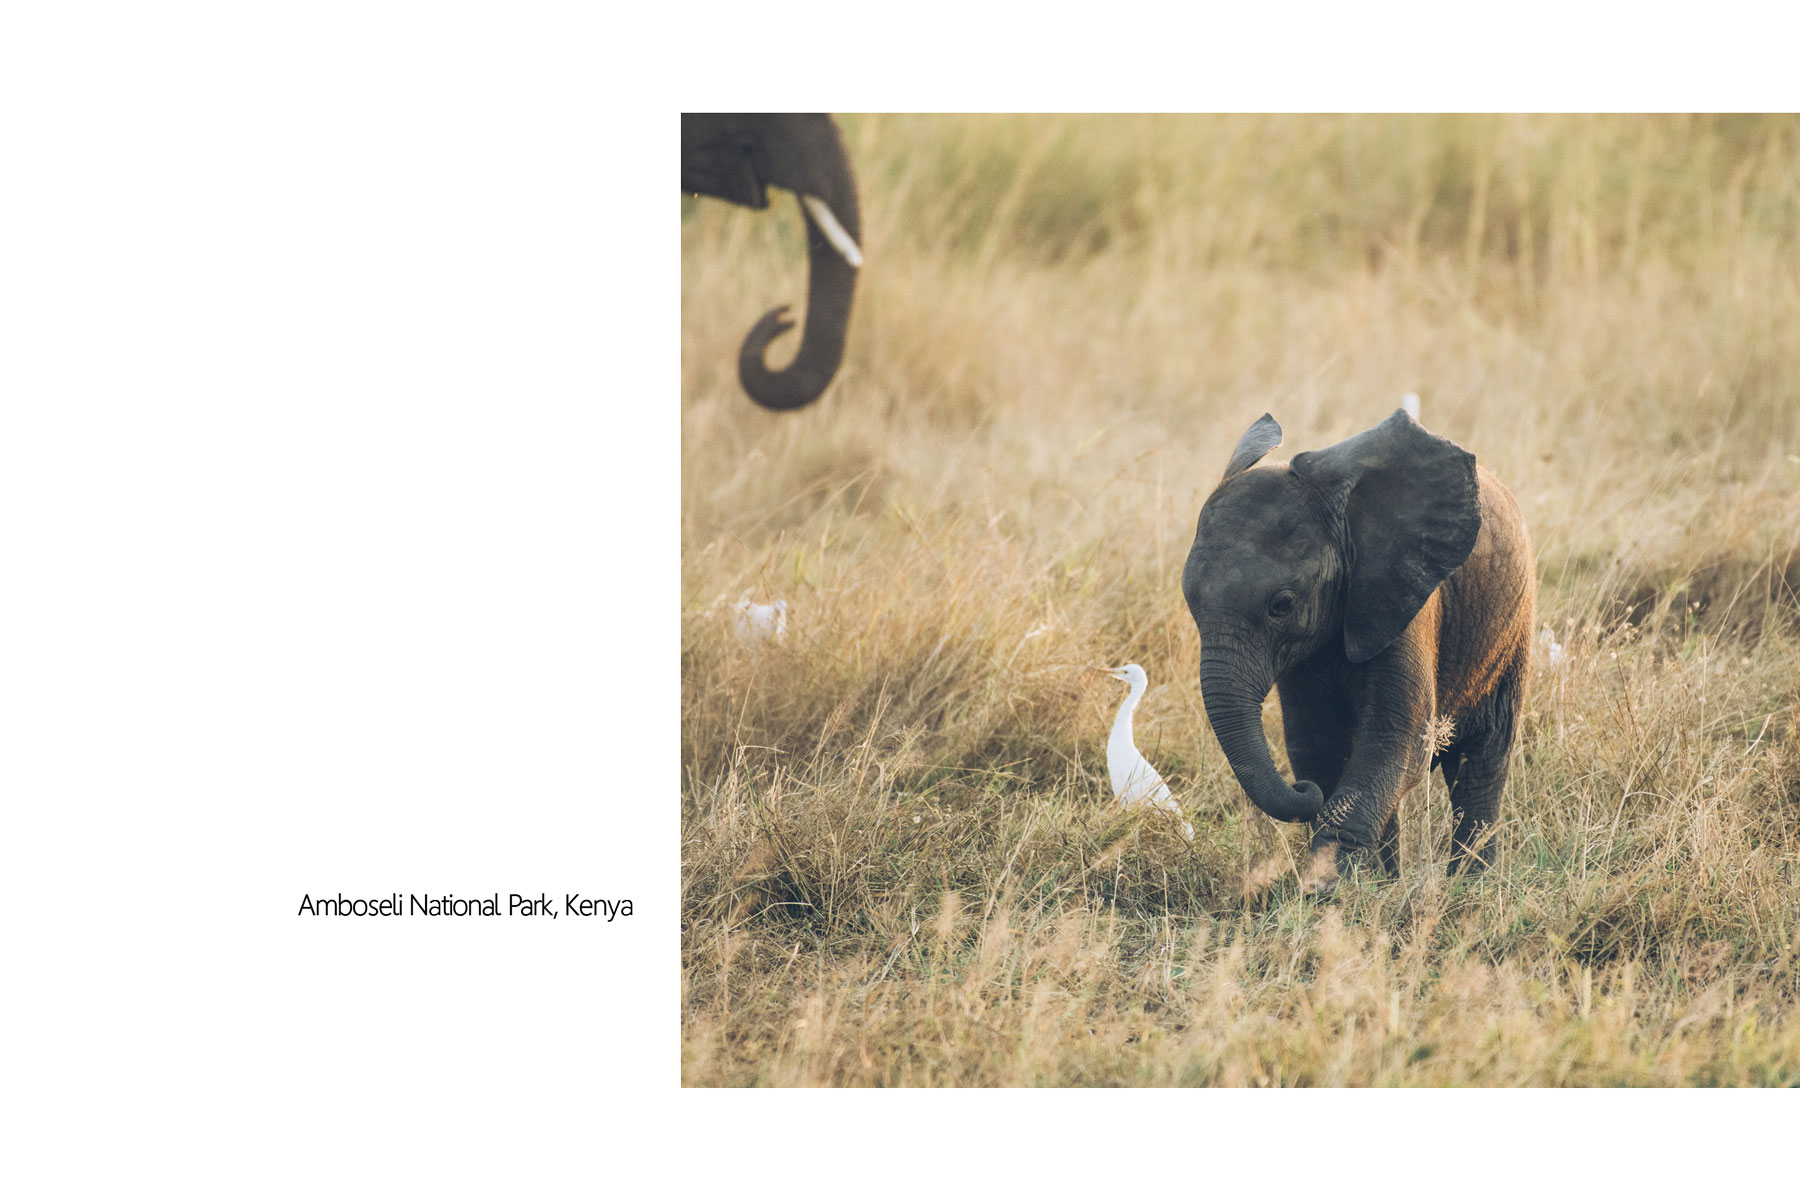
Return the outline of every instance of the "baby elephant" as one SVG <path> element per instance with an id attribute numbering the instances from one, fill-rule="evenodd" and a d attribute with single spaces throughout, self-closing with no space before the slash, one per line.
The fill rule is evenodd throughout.
<path id="1" fill-rule="evenodd" d="M 1219 485 L 1203 506 L 1181 584 L 1202 640 L 1201 678 L 1205 710 L 1239 782 L 1258 807 L 1277 820 L 1314 822 L 1308 890 L 1329 891 L 1349 855 L 1378 850 L 1384 868 L 1397 870 L 1397 801 L 1434 766 L 1442 767 L 1456 819 L 1451 871 L 1488 866 L 1493 854 L 1485 833 L 1496 820 L 1530 659 L 1535 589 L 1530 538 L 1514 496 L 1457 444 L 1427 432 L 1402 409 L 1375 427 L 1322 450 L 1296 455 L 1288 465 L 1250 469 L 1282 440 L 1281 428 L 1267 413 L 1242 436 Z M 1261 705 L 1272 684 L 1279 690 L 1289 758 L 1299 781 L 1290 789 L 1274 767 L 1261 725 Z"/>

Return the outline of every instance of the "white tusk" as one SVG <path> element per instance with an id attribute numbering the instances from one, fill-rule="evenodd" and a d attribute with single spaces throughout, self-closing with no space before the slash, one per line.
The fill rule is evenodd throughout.
<path id="1" fill-rule="evenodd" d="M 842 226 L 826 204 L 818 198 L 809 194 L 800 194 L 801 202 L 825 236 L 851 266 L 859 268 L 863 265 L 862 254 L 856 243 Z"/>

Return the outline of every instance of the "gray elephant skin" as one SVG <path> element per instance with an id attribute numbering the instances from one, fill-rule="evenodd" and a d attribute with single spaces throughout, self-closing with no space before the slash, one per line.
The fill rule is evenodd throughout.
<path id="1" fill-rule="evenodd" d="M 820 397 L 841 364 L 858 269 L 862 236 L 857 191 L 849 158 L 837 127 L 828 114 L 682 114 L 681 185 L 684 193 L 706 195 L 759 209 L 768 207 L 767 187 L 776 186 L 795 192 L 806 224 L 809 259 L 809 291 L 801 345 L 789 366 L 773 372 L 763 356 L 774 339 L 793 326 L 786 304 L 770 310 L 751 329 L 739 353 L 739 377 L 746 392 L 762 407 L 777 410 L 799 409 Z"/>
<path id="2" fill-rule="evenodd" d="M 1275 819 L 1314 824 L 1309 890 L 1329 891 L 1349 862 L 1376 852 L 1387 871 L 1398 870 L 1398 802 L 1433 767 L 1441 767 L 1455 814 L 1451 871 L 1483 868 L 1493 860 L 1492 838 L 1531 658 L 1535 579 L 1530 537 L 1514 496 L 1464 449 L 1423 429 L 1401 409 L 1379 425 L 1322 450 L 1296 455 L 1287 466 L 1254 467 L 1281 439 L 1281 427 L 1267 413 L 1243 435 L 1217 488 L 1203 505 L 1181 583 L 1202 641 L 1201 678 L 1205 710 L 1236 777 L 1254 804 Z M 1263 733 L 1260 708 L 1271 686 L 1278 689 L 1294 787 L 1279 776 Z"/>

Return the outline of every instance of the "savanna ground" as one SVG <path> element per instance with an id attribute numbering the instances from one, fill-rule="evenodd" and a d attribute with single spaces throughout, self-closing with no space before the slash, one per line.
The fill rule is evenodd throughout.
<path id="1" fill-rule="evenodd" d="M 793 415 L 758 411 L 737 387 L 736 348 L 760 312 L 805 297 L 803 232 L 791 196 L 764 213 L 682 199 L 682 1075 L 687 1084 L 1480 1084 L 1487 1085 L 1800 1083 L 1800 279 L 1800 122 L 1790 118 L 1368 117 L 869 117 L 841 119 L 860 180 L 866 257 L 844 369 L 821 403 Z M 1282 456 L 1335 441 L 1385 418 L 1405 390 L 1421 393 L 1424 424 L 1473 451 L 1520 499 L 1537 545 L 1540 616 L 1573 656 L 1560 670 L 1538 659 L 1505 799 L 1498 865 L 1478 879 L 1445 879 L 1450 817 L 1438 776 L 1404 801 L 1402 874 L 1348 879 L 1325 904 L 1299 895 L 1295 873 L 1307 832 L 1250 810 L 1203 718 L 1198 645 L 1178 584 L 1196 515 L 1244 428 L 1269 409 L 1287 430 Z M 1120 812 L 1107 785 L 1103 744 L 1123 687 L 1090 668 L 1132 661 L 1150 673 L 1136 734 L 1197 828 L 1191 848 L 1156 813 Z M 787 641 L 751 651 L 732 636 L 727 606 L 741 597 L 789 601 Z M 1265 719 L 1284 768 L 1274 697 Z"/>

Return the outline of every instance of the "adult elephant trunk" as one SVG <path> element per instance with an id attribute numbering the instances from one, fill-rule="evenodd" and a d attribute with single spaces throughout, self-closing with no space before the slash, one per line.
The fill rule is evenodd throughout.
<path id="1" fill-rule="evenodd" d="M 1319 786 L 1308 780 L 1289 787 L 1275 768 L 1262 726 L 1261 709 L 1272 683 L 1266 671 L 1252 679 L 1228 667 L 1224 658 L 1203 655 L 1201 674 L 1203 700 L 1209 720 L 1239 783 L 1257 807 L 1275 820 L 1304 823 L 1317 817 L 1325 801 Z"/>
<path id="2" fill-rule="evenodd" d="M 761 407 L 786 411 L 810 404 L 825 390 L 842 360 L 856 277 L 862 264 L 860 210 L 852 166 L 837 126 L 828 114 L 723 114 L 683 113 L 682 117 L 681 182 L 684 193 L 709 195 L 757 209 L 768 207 L 768 187 L 786 188 L 797 196 L 807 231 L 810 279 L 802 341 L 790 365 L 771 371 L 763 358 L 771 343 L 794 324 L 785 305 L 772 309 L 753 326 L 738 355 L 742 387 Z"/>
<path id="3" fill-rule="evenodd" d="M 798 409 L 820 397 L 841 364 L 860 259 L 860 212 L 847 156 L 834 128 L 829 145 L 835 153 L 815 165 L 819 173 L 809 181 L 810 190 L 798 193 L 807 231 L 809 262 L 809 290 L 801 344 L 792 361 L 782 370 L 769 370 L 763 356 L 773 340 L 793 325 L 786 304 L 770 310 L 751 329 L 738 355 L 741 385 L 756 403 L 772 410 Z"/>
<path id="4" fill-rule="evenodd" d="M 857 273 L 862 265 L 862 211 L 857 203 L 857 181 L 850 168 L 850 156 L 834 123 L 822 113 L 810 121 L 804 114 L 793 118 L 802 123 L 793 141 L 805 147 L 805 155 L 780 155 L 768 181 L 793 190 L 806 223 L 806 321 L 793 362 L 775 372 L 762 359 L 770 344 L 794 325 L 786 304 L 763 313 L 738 352 L 738 381 L 762 408 L 800 408 L 818 399 L 844 360 L 844 331 L 850 327 L 850 304 L 857 290 Z"/>

